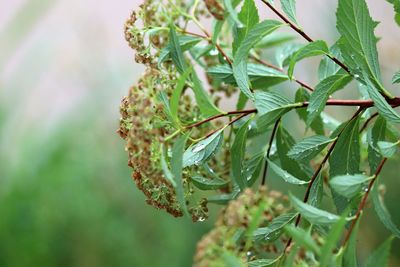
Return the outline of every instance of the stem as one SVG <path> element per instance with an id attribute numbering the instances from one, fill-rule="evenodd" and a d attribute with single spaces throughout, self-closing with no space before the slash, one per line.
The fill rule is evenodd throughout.
<path id="1" fill-rule="evenodd" d="M 306 40 L 309 42 L 313 42 L 313 39 L 297 26 L 294 24 L 280 12 L 272 5 L 266 0 L 261 0 L 264 4 L 268 6 L 272 11 L 286 23 L 295 31 L 300 35 Z M 348 73 L 351 74 L 349 68 L 337 58 L 331 55 L 327 55 L 327 56 Z"/>
<path id="2" fill-rule="evenodd" d="M 303 201 L 305 203 L 307 202 L 311 191 L 312 186 L 319 174 L 325 164 L 329 158 L 335 147 L 341 135 L 347 127 L 351 121 L 352 122 L 360 114 L 364 111 L 364 108 L 359 108 L 355 113 L 342 129 L 340 131 L 337 136 L 335 140 L 330 147 L 327 153 L 320 164 L 318 166 L 316 170 L 311 178 L 306 190 Z M 296 219 L 295 226 L 297 227 L 299 224 L 301 220 L 301 214 L 299 214 Z M 286 251 L 290 245 L 292 241 L 291 237 L 286 244 L 284 252 L 285 251 Z"/>
<path id="3" fill-rule="evenodd" d="M 242 118 L 250 114 L 248 113 L 244 113 L 246 114 L 243 114 L 230 121 L 229 123 L 219 128 L 212 131 L 205 136 L 204 139 L 209 137 L 218 131 L 227 127 L 231 125 Z"/>
<path id="4" fill-rule="evenodd" d="M 192 128 L 197 127 L 203 124 L 211 121 L 222 117 L 234 115 L 241 114 L 246 114 L 255 113 L 258 111 L 255 109 L 250 109 L 248 110 L 232 111 L 225 113 L 216 115 L 203 120 L 193 124 L 186 126 L 185 128 L 189 129 Z"/>
<path id="5" fill-rule="evenodd" d="M 261 64 L 268 67 L 276 70 L 282 73 L 286 74 L 284 69 L 278 67 L 274 65 L 264 61 L 254 56 L 250 56 L 252 59 Z M 312 92 L 315 90 L 310 86 L 306 84 L 307 83 L 301 81 L 297 79 L 295 79 L 293 80 L 301 86 L 307 89 Z"/>
<path id="6" fill-rule="evenodd" d="M 379 115 L 379 113 L 377 112 L 372 115 L 371 116 L 371 117 L 367 119 L 363 125 L 360 130 L 360 132 L 362 132 L 366 129 L 368 125 L 373 119 Z"/>
<path id="7" fill-rule="evenodd" d="M 266 159 L 263 171 L 263 173 L 261 185 L 265 185 L 266 178 L 267 174 L 268 166 L 268 161 L 270 154 L 271 149 L 276 132 L 279 124 L 281 120 L 281 118 L 279 118 L 275 123 L 270 137 L 268 150 L 267 151 Z"/>
<path id="8" fill-rule="evenodd" d="M 359 218 L 362 212 L 365 207 L 369 194 L 375 182 L 383 167 L 387 160 L 387 158 L 384 158 L 380 163 L 375 172 L 374 177 L 370 182 L 366 191 L 360 203 L 354 219 L 351 224 L 343 242 L 343 246 L 345 246 L 349 239 L 357 221 Z"/>

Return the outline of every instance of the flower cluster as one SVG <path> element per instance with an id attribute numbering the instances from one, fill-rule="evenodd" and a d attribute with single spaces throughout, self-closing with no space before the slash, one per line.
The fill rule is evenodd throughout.
<path id="1" fill-rule="evenodd" d="M 274 242 L 255 242 L 252 237 L 256 228 L 268 226 L 272 220 L 288 211 L 288 201 L 287 197 L 276 191 L 267 191 L 266 187 L 261 187 L 257 192 L 247 188 L 236 200 L 231 201 L 225 209 L 220 214 L 213 230 L 206 235 L 199 241 L 194 259 L 195 267 L 218 266 L 224 266 L 225 256 L 230 254 L 241 260 L 244 263 L 258 258 L 266 253 L 276 255 L 278 252 L 278 246 L 285 243 L 288 239 L 282 235 L 279 240 Z"/>

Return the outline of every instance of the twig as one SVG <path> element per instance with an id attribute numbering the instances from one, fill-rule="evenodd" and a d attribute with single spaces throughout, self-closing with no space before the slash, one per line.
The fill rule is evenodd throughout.
<path id="1" fill-rule="evenodd" d="M 203 124 L 211 121 L 222 117 L 234 115 L 241 114 L 246 114 L 255 113 L 258 111 L 255 109 L 250 109 L 248 110 L 232 111 L 225 113 L 219 114 L 208 118 L 193 124 L 186 126 L 185 128 L 189 129 L 192 128 L 199 126 Z"/>
<path id="2" fill-rule="evenodd" d="M 347 243 L 350 237 L 356 223 L 365 207 L 369 194 L 375 182 L 383 167 L 387 160 L 387 158 L 384 158 L 380 163 L 375 172 L 374 177 L 370 182 L 366 191 L 360 203 L 354 219 L 351 223 L 351 224 L 343 242 L 343 246 Z"/>
<path id="3" fill-rule="evenodd" d="M 264 4 L 268 6 L 272 11 L 286 23 L 295 31 L 299 34 L 305 39 L 309 42 L 313 42 L 313 39 L 302 30 L 294 24 L 280 12 L 271 4 L 266 0 L 261 0 Z M 348 73 L 351 74 L 349 69 L 345 64 L 335 57 L 331 55 L 327 55 L 327 56 Z"/>
<path id="4" fill-rule="evenodd" d="M 360 130 L 360 132 L 362 132 L 366 129 L 368 125 L 373 119 L 379 115 L 379 113 L 377 112 L 375 113 L 368 118 L 363 125 Z"/>
<path id="5" fill-rule="evenodd" d="M 251 113 L 247 113 L 243 114 L 230 121 L 228 124 L 221 127 L 212 131 L 205 136 L 204 138 L 208 138 L 209 137 L 220 130 L 225 128 L 231 125 L 242 118 L 250 114 Z"/>
<path id="6" fill-rule="evenodd" d="M 272 147 L 273 141 L 275 137 L 276 132 L 279 124 L 281 120 L 281 118 L 279 118 L 275 123 L 270 137 L 268 150 L 267 151 L 266 160 L 264 166 L 262 180 L 261 185 L 265 185 L 266 178 L 267 174 L 268 166 L 268 160 L 270 156 L 270 152 Z"/>
<path id="7" fill-rule="evenodd" d="M 346 124 L 340 131 L 337 136 L 335 140 L 331 145 L 327 153 L 320 164 L 318 166 L 316 170 L 311 178 L 309 182 L 304 196 L 303 201 L 305 203 L 307 202 L 311 191 L 312 186 L 319 174 L 325 164 L 329 158 L 335 147 L 341 135 L 347 127 L 351 121 L 353 121 L 360 114 L 364 111 L 364 108 L 359 108 L 351 118 Z M 299 224 L 301 220 L 301 214 L 299 214 L 296 219 L 295 226 L 297 227 Z M 285 251 L 286 251 L 290 245 L 292 241 L 291 237 L 286 244 L 284 252 Z"/>

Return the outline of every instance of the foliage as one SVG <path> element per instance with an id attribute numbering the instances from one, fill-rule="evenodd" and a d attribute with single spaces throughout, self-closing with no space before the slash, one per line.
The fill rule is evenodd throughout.
<path id="1" fill-rule="evenodd" d="M 345 266 L 357 264 L 355 240 L 361 216 L 371 193 L 378 216 L 393 235 L 398 237 L 399 230 L 384 205 L 383 197 L 377 189 L 382 169 L 389 158 L 396 157 L 399 138 L 396 126 L 400 121 L 400 116 L 394 108 L 400 106 L 400 98 L 391 94 L 382 79 L 374 30 L 377 24 L 371 17 L 365 0 L 339 0 L 336 15 L 339 38 L 331 47 L 323 40 L 313 40 L 302 30 L 296 17 L 295 0 L 281 0 L 282 12 L 270 1 L 263 0 L 259 2 L 276 13 L 284 22 L 260 18 L 256 0 L 160 1 L 146 0 L 138 13 L 133 13 L 126 25 L 125 34 L 130 46 L 136 50 L 136 61 L 146 66 L 146 72 L 122 102 L 120 135 L 127 141 L 129 164 L 133 169 L 133 179 L 146 196 L 149 204 L 165 210 L 175 216 L 190 215 L 194 221 L 204 221 L 208 215 L 208 203 L 216 203 L 225 205 L 214 229 L 200 241 L 195 258 L 195 266 Z M 321 62 L 318 74 L 320 81 L 314 88 L 294 76 L 298 62 L 309 57 L 319 57 Z M 342 123 L 334 123 L 324 112 L 327 106 L 356 106 L 355 114 Z M 285 117 L 294 110 L 304 122 L 307 133 L 299 142 L 294 139 Z M 291 38 L 283 38 L 269 46 L 259 45 L 285 27 L 289 27 L 307 42 L 300 45 L 294 45 Z M 372 255 L 366 263 L 371 266 L 385 266 L 393 237 L 389 237 Z M 276 177 L 289 184 L 295 193 L 303 190 L 303 198 L 291 193 L 286 196 L 266 189 L 265 185 Z M 356 84 L 360 93 L 359 99 L 337 99 L 330 96 L 339 90 L 354 90 Z M 295 98 L 281 89 L 285 80 L 299 86 Z M 237 110 L 224 111 L 220 102 L 222 96 L 236 102 Z M 274 66 L 267 55 L 275 53 L 282 59 Z M 213 20 L 213 29 L 210 33 L 204 25 L 207 20 Z M 394 73 L 392 83 L 399 83 L 399 73 Z M 253 108 L 245 109 L 246 104 Z"/>

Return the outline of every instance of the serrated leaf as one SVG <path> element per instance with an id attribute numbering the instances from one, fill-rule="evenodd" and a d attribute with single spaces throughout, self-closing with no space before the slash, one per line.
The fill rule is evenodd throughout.
<path id="1" fill-rule="evenodd" d="M 399 71 L 395 73 L 392 78 L 392 84 L 399 83 L 400 83 L 400 71 Z"/>
<path id="2" fill-rule="evenodd" d="M 383 117 L 379 116 L 376 120 L 373 127 L 369 130 L 367 134 L 368 146 L 368 160 L 370 168 L 370 173 L 375 173 L 376 170 L 382 159 L 382 157 L 379 151 L 378 146 L 378 141 L 383 140 L 385 139 L 386 129 L 386 121 Z"/>
<path id="3" fill-rule="evenodd" d="M 283 214 L 273 219 L 271 223 L 266 227 L 259 228 L 253 232 L 253 238 L 257 241 L 262 241 L 273 242 L 278 239 L 282 232 L 283 228 L 293 220 L 298 214 L 299 213 L 286 213 L 288 214 Z"/>
<path id="4" fill-rule="evenodd" d="M 307 108 L 308 116 L 307 121 L 308 126 L 320 115 L 323 110 L 330 95 L 347 85 L 352 79 L 348 74 L 337 74 L 328 77 L 321 81 L 316 87 L 314 91 L 311 95 L 309 104 Z"/>
<path id="5" fill-rule="evenodd" d="M 286 66 L 290 63 L 290 58 L 292 58 L 295 53 L 303 46 L 302 44 L 294 43 L 289 43 L 285 45 L 277 48 L 275 53 L 275 57 L 276 65 L 282 68 Z"/>
<path id="6" fill-rule="evenodd" d="M 208 204 L 209 203 L 217 204 L 221 205 L 225 205 L 238 196 L 239 192 L 232 192 L 234 193 L 226 194 L 220 194 L 213 196 L 207 197 Z"/>
<path id="7" fill-rule="evenodd" d="M 282 9 L 284 12 L 288 17 L 291 21 L 298 25 L 298 23 L 296 17 L 296 4 L 295 0 L 282 0 L 280 1 L 281 3 Z"/>
<path id="8" fill-rule="evenodd" d="M 256 91 L 254 95 L 255 99 L 255 106 L 258 112 L 258 116 L 257 123 L 258 127 L 263 129 L 267 128 L 270 124 L 283 115 L 287 112 L 299 105 L 298 103 L 293 103 L 280 94 L 270 92 L 260 91 Z"/>
<path id="9" fill-rule="evenodd" d="M 271 266 L 279 261 L 280 257 L 273 259 L 260 259 L 248 262 L 248 266 L 251 267 L 262 267 Z"/>
<path id="10" fill-rule="evenodd" d="M 399 142 L 395 142 L 395 143 L 383 141 L 378 141 L 378 147 L 380 152 L 383 157 L 390 158 L 394 156 L 396 154 Z"/>
<path id="11" fill-rule="evenodd" d="M 266 49 L 277 46 L 281 45 L 284 43 L 294 40 L 296 37 L 292 34 L 284 32 L 274 32 L 263 38 L 260 42 L 256 44 L 255 48 L 259 48 Z"/>
<path id="12" fill-rule="evenodd" d="M 377 24 L 370 16 L 365 0 L 339 0 L 339 3 L 337 11 L 337 28 L 341 36 L 339 44 L 346 66 L 350 68 L 352 74 L 357 75 L 359 79 L 363 81 L 367 78 L 371 79 L 380 91 L 382 91 L 381 80 L 380 67 L 378 59 L 378 55 L 376 45 L 377 39 L 374 34 L 374 30 Z"/>
<path id="13" fill-rule="evenodd" d="M 310 125 L 310 127 L 315 133 L 320 135 L 324 135 L 324 124 L 320 115 L 318 115 L 313 121 Z M 310 98 L 310 94 L 303 88 L 301 87 L 296 91 L 295 98 L 295 102 L 309 102 Z M 298 108 L 297 107 L 296 112 L 302 121 L 303 120 L 306 124 L 308 116 L 306 108 Z"/>
<path id="14" fill-rule="evenodd" d="M 360 173 L 359 167 L 360 165 L 360 152 L 359 129 L 359 118 L 356 118 L 346 125 L 346 123 L 339 127 L 346 126 L 339 138 L 333 151 L 329 159 L 329 166 L 330 164 L 329 173 L 330 177 L 349 174 L 355 174 Z M 342 212 L 348 204 L 348 200 L 341 196 L 336 194 L 333 190 L 333 196 L 338 212 Z"/>
<path id="15" fill-rule="evenodd" d="M 186 68 L 186 62 L 184 58 L 182 50 L 175 30 L 175 26 L 174 25 L 170 25 L 169 39 L 169 43 L 168 46 L 170 50 L 170 55 L 174 64 L 179 72 L 179 73 L 183 74 Z"/>
<path id="16" fill-rule="evenodd" d="M 318 135 L 314 136 L 308 137 L 302 140 L 298 143 L 293 146 L 288 153 L 289 157 L 295 160 L 304 160 L 306 161 L 310 160 L 320 153 L 327 145 L 335 140 L 321 135 Z"/>
<path id="17" fill-rule="evenodd" d="M 200 176 L 191 176 L 192 183 L 198 188 L 202 190 L 214 190 L 219 189 L 225 187 L 228 183 L 229 182 L 221 179 L 216 179 L 218 178 L 211 179 Z"/>
<path id="18" fill-rule="evenodd" d="M 371 179 L 372 178 L 362 174 L 356 174 L 352 175 L 344 175 L 336 176 L 329 181 L 330 184 L 333 189 L 338 193 L 350 199 L 362 190 L 363 186 L 367 181 Z"/>
<path id="19" fill-rule="evenodd" d="M 250 89 L 250 83 L 249 78 L 247 74 L 247 61 L 248 55 L 250 51 L 261 39 L 274 31 L 282 25 L 282 23 L 274 20 L 266 20 L 255 25 L 249 32 L 238 48 L 234 57 L 233 69 L 233 73 L 236 81 L 240 90 L 250 99 L 254 98 L 252 93 Z"/>
<path id="20" fill-rule="evenodd" d="M 370 97 L 374 102 L 374 104 L 377 109 L 379 114 L 383 117 L 390 122 L 396 123 L 400 123 L 400 115 L 389 105 L 384 97 L 380 94 L 376 88 L 369 79 L 365 79 L 366 85 L 365 89 L 366 88 L 368 93 Z"/>
<path id="21" fill-rule="evenodd" d="M 379 191 L 377 185 L 375 185 L 372 190 L 371 195 L 374 208 L 376 213 L 377 213 L 378 217 L 385 227 L 393 233 L 396 237 L 400 238 L 400 230 L 394 223 L 391 218 L 391 216 L 385 205 L 382 197 L 379 193 Z"/>
<path id="22" fill-rule="evenodd" d="M 177 119 L 176 120 L 171 110 L 166 93 L 164 91 L 160 91 L 157 96 L 159 101 L 162 103 L 163 107 L 163 111 L 167 118 L 174 128 L 178 129 L 179 127 L 179 123 Z"/>
<path id="23" fill-rule="evenodd" d="M 183 167 L 186 167 L 194 165 L 198 165 L 207 161 L 214 152 L 219 148 L 223 138 L 222 134 L 223 128 L 207 138 L 202 140 L 194 145 L 190 146 L 183 154 Z"/>
<path id="24" fill-rule="evenodd" d="M 294 69 L 296 63 L 301 60 L 306 58 L 321 55 L 325 55 L 329 53 L 329 50 L 327 45 L 325 41 L 319 40 L 312 42 L 299 49 L 291 58 L 288 70 L 288 75 L 291 79 L 292 78 Z"/>
<path id="25" fill-rule="evenodd" d="M 231 160 L 232 176 L 234 181 L 239 187 L 242 191 L 247 185 L 247 177 L 245 177 L 244 172 L 243 163 L 245 154 L 246 146 L 246 141 L 247 137 L 248 127 L 250 120 L 249 120 L 244 124 L 242 125 L 236 134 L 235 139 L 232 145 L 231 150 Z"/>
<path id="26" fill-rule="evenodd" d="M 293 206 L 303 217 L 311 223 L 313 224 L 324 225 L 329 225 L 338 221 L 340 217 L 336 215 L 320 209 L 314 207 L 310 205 L 303 202 L 291 194 L 289 195 L 290 199 Z"/>
<path id="27" fill-rule="evenodd" d="M 290 158 L 287 155 L 288 152 L 295 143 L 295 141 L 291 135 L 281 126 L 279 126 L 276 135 L 276 142 L 277 152 L 280 162 L 280 166 L 288 172 L 294 176 L 299 178 L 303 180 L 307 180 L 311 177 L 312 171 L 309 166 L 297 161 Z"/>
<path id="28" fill-rule="evenodd" d="M 248 76 L 253 88 L 258 89 L 265 89 L 272 86 L 283 82 L 289 79 L 286 75 L 274 69 L 264 66 L 260 64 L 254 64 L 250 63 L 252 64 L 248 64 L 247 69 Z M 237 85 L 233 73 L 232 67 L 228 65 L 217 65 L 208 69 L 207 72 L 213 78 L 233 85 Z"/>
<path id="29" fill-rule="evenodd" d="M 238 18 L 241 22 L 242 23 L 242 27 L 238 27 L 237 32 L 237 34 L 235 40 L 232 45 L 233 49 L 233 54 L 235 55 L 237 49 L 248 33 L 259 21 L 258 9 L 257 8 L 254 2 L 254 0 L 245 0 L 241 9 L 240 13 L 238 14 Z"/>
<path id="30" fill-rule="evenodd" d="M 301 228 L 299 228 L 289 224 L 284 227 L 286 233 L 293 238 L 297 245 L 305 247 L 306 249 L 311 251 L 315 253 L 316 255 L 320 255 L 320 248 L 311 236 L 309 232 L 307 232 Z"/>
<path id="31" fill-rule="evenodd" d="M 202 83 L 195 72 L 196 71 L 193 71 L 191 77 L 192 75 L 192 87 L 195 97 L 196 102 L 202 114 L 206 115 L 207 116 L 212 116 L 217 114 L 224 113 L 219 109 L 217 108 L 211 100 L 209 95 L 206 92 L 202 85 Z"/>
<path id="32" fill-rule="evenodd" d="M 177 36 L 178 40 L 178 43 L 182 52 L 189 50 L 201 41 L 202 41 L 202 38 L 193 36 L 185 35 L 179 35 L 181 36 Z M 171 48 L 168 44 L 166 47 L 161 50 L 158 60 L 159 65 L 168 59 L 171 58 Z"/>
<path id="33" fill-rule="evenodd" d="M 183 162 L 183 153 L 185 146 L 187 138 L 188 137 L 184 135 L 177 139 L 172 148 L 171 167 L 171 171 L 174 177 L 175 182 L 176 186 L 175 188 L 178 202 L 179 202 L 180 206 L 185 214 L 189 216 L 188 214 L 184 192 L 182 176 Z"/>
<path id="34" fill-rule="evenodd" d="M 377 267 L 375 266 L 383 267 L 387 266 L 390 253 L 391 244 L 393 240 L 393 237 L 389 237 L 386 241 L 375 250 L 368 258 L 366 263 L 366 267 Z"/>
<path id="35" fill-rule="evenodd" d="M 234 7 L 236 6 L 232 3 L 232 0 L 223 0 L 224 5 L 227 12 L 228 13 L 230 18 L 236 23 L 239 28 L 243 27 L 243 25 L 241 21 L 239 20 L 238 15 Z"/>
<path id="36" fill-rule="evenodd" d="M 161 144 L 161 156 L 160 160 L 162 169 L 166 179 L 172 184 L 174 188 L 176 187 L 176 183 L 174 177 L 174 176 L 168 166 L 167 159 L 166 161 L 167 155 L 167 150 L 164 144 Z"/>
<path id="37" fill-rule="evenodd" d="M 245 162 L 244 167 L 244 172 L 245 172 L 244 176 L 247 177 L 247 181 L 249 186 L 252 186 L 260 176 L 261 168 L 262 170 L 264 156 L 264 152 L 263 151 L 259 153 L 258 153 Z"/>
<path id="38" fill-rule="evenodd" d="M 188 68 L 179 78 L 177 84 L 172 93 L 172 95 L 170 101 L 170 108 L 172 117 L 177 121 L 179 121 L 178 116 L 179 100 L 184 88 L 187 81 L 188 80 L 193 69 L 192 68 Z"/>
<path id="39" fill-rule="evenodd" d="M 319 65 L 318 72 L 318 76 L 320 81 L 321 81 L 330 76 L 338 74 L 342 74 L 346 73 L 340 66 L 327 56 L 325 56 L 321 61 Z M 331 55 L 340 60 L 343 60 L 338 44 L 339 43 L 335 43 L 329 50 Z"/>
<path id="40" fill-rule="evenodd" d="M 314 181 L 311 187 L 310 192 L 308 203 L 313 206 L 319 208 L 321 204 L 322 198 L 324 193 L 323 182 L 323 178 L 321 174 L 321 172 Z"/>
<path id="41" fill-rule="evenodd" d="M 333 250 L 336 246 L 336 244 L 340 238 L 343 232 L 346 222 L 346 218 L 345 216 L 341 216 L 337 222 L 333 225 L 325 239 L 325 243 L 321 249 L 320 267 L 332 266 L 330 264 L 331 259 L 333 259 Z"/>
<path id="42" fill-rule="evenodd" d="M 268 160 L 269 165 L 270 167 L 274 172 L 277 175 L 281 178 L 286 182 L 291 184 L 300 185 L 307 184 L 310 182 L 308 181 L 304 181 L 297 178 L 292 175 L 286 171 L 281 168 L 270 160 Z"/>

